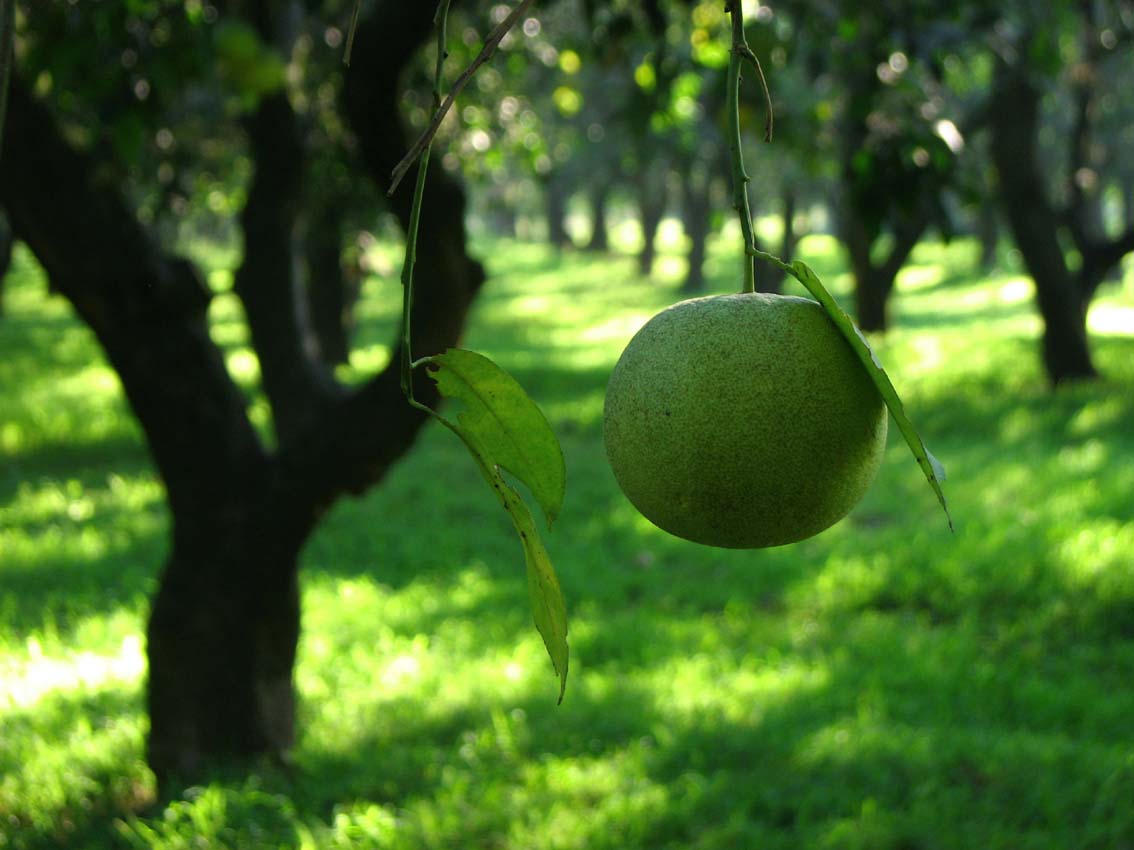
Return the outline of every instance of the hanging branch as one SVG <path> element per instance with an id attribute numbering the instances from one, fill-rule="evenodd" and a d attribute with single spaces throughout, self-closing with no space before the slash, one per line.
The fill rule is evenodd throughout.
<path id="1" fill-rule="evenodd" d="M 420 162 L 407 232 L 405 254 L 401 279 L 404 289 L 403 295 L 401 381 L 402 390 L 410 405 L 432 414 L 428 408 L 417 402 L 413 395 L 412 378 L 413 360 L 411 342 L 411 320 L 414 290 L 414 272 L 419 224 L 431 148 L 432 138 L 426 141 L 420 155 Z M 441 108 L 441 81 L 444 61 L 446 54 L 448 9 L 450 0 L 440 0 L 433 20 L 437 33 L 437 52 L 432 93 L 435 116 Z"/>
<path id="2" fill-rule="evenodd" d="M 523 0 L 491 31 L 478 55 L 456 80 L 444 101 L 436 111 L 430 124 L 414 144 L 406 155 L 394 168 L 391 175 L 392 182 L 387 194 L 392 195 L 408 170 L 430 145 L 444 118 L 461 92 L 478 68 L 491 59 L 500 43 L 515 23 L 533 4 L 535 0 Z M 439 50 L 444 51 L 443 45 L 439 45 Z"/>

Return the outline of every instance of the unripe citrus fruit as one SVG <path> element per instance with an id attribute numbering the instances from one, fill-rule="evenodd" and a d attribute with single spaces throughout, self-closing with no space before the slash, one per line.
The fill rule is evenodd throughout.
<path id="1" fill-rule="evenodd" d="M 698 543 L 729 548 L 754 548 L 787 544 L 815 535 L 843 517 L 863 496 L 877 472 L 887 438 L 886 407 L 866 371 L 831 319 L 816 302 L 800 297 L 751 293 L 705 297 L 681 302 L 652 317 L 629 342 L 610 378 L 604 406 L 604 440 L 612 470 L 625 495 L 644 516 L 669 533 Z"/>

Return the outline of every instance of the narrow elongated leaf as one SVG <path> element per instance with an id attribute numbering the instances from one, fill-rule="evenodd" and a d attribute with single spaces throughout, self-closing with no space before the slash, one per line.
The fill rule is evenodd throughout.
<path id="1" fill-rule="evenodd" d="M 465 436 L 492 465 L 499 465 L 526 485 L 542 509 L 549 527 L 561 509 L 565 491 L 565 463 L 557 437 L 542 412 L 517 381 L 487 357 L 469 350 L 450 349 L 441 354 L 424 358 L 443 396 L 463 402 L 457 420 Z"/>
<path id="2" fill-rule="evenodd" d="M 754 251 L 754 255 L 770 262 L 798 280 L 821 305 L 854 350 L 881 395 L 946 515 L 950 531 L 954 528 L 941 484 L 946 478 L 944 466 L 929 451 L 904 410 L 904 406 L 896 390 L 869 343 L 850 317 L 838 304 L 812 269 L 800 260 L 789 264 L 766 252 Z"/>
<path id="3" fill-rule="evenodd" d="M 536 627 L 542 638 L 560 682 L 559 701 L 563 700 L 569 664 L 566 606 L 559 582 L 530 510 L 518 492 L 505 479 L 500 469 L 506 469 L 526 484 L 543 509 L 549 526 L 561 507 L 565 484 L 563 455 L 556 436 L 540 410 L 515 380 L 489 359 L 469 350 L 451 349 L 442 354 L 423 359 L 443 395 L 465 402 L 455 422 L 436 412 L 429 412 L 463 441 L 485 479 L 509 515 L 519 537 L 525 557 L 530 602 Z"/>

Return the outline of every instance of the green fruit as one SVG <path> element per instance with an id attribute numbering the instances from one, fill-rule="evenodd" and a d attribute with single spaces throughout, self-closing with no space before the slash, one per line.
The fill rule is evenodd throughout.
<path id="1" fill-rule="evenodd" d="M 704 297 L 679 303 L 651 318 L 630 341 L 610 377 L 604 408 L 604 440 L 612 470 L 625 495 L 646 518 L 674 535 L 703 544 L 732 548 L 753 548 L 783 545 L 815 535 L 845 516 L 866 492 L 880 465 L 887 434 L 886 409 L 878 391 L 839 330 L 816 302 L 803 298 L 756 293 Z"/>

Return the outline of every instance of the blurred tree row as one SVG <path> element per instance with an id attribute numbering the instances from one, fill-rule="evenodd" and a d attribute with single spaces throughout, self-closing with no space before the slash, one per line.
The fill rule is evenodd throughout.
<path id="1" fill-rule="evenodd" d="M 1097 287 L 1134 247 L 1134 156 L 1131 151 L 1134 105 L 1124 94 L 1134 80 L 1134 5 L 1124 0 L 1086 0 L 1068 4 L 975 0 L 943 6 L 908 0 L 867 15 L 851 2 L 797 3 L 750 4 L 747 39 L 768 68 L 777 117 L 775 144 L 758 145 L 764 105 L 754 79 L 744 88 L 751 203 L 756 214 L 778 214 L 783 242 L 769 247 L 789 260 L 802 228 L 824 225 L 840 239 L 852 272 L 859 324 L 869 331 L 885 331 L 895 279 L 918 241 L 931 231 L 947 241 L 962 233 L 981 237 L 983 267 L 994 264 L 1003 220 L 1033 280 L 1044 325 L 1043 361 L 1052 383 L 1095 375 L 1085 331 L 1086 310 Z M 689 242 L 687 292 L 702 287 L 706 237 L 727 218 L 723 81 L 729 51 L 722 3 L 675 3 L 598 5 L 590 17 L 562 14 L 574 4 L 556 4 L 511 45 L 510 60 L 468 113 L 495 119 L 453 131 L 480 144 L 459 143 L 449 166 L 472 176 L 475 197 L 513 205 L 509 221 L 543 191 L 548 237 L 556 246 L 570 243 L 562 222 L 567 194 L 587 203 L 594 232 L 584 247 L 605 246 L 605 209 L 615 197 L 637 211 L 643 236 L 641 270 L 649 273 L 655 234 L 663 209 L 679 213 Z M 761 289 L 778 290 L 782 276 L 762 269 Z M 520 135 L 509 129 L 518 114 L 528 129 Z M 517 140 L 536 155 L 514 158 Z M 527 62 L 510 61 L 526 49 Z"/>
<path id="2" fill-rule="evenodd" d="M 423 420 L 402 402 L 396 364 L 355 387 L 336 381 L 333 366 L 347 360 L 360 270 L 360 238 L 408 218 L 410 190 L 383 196 L 390 170 L 429 118 L 432 2 L 366 1 L 349 69 L 341 65 L 349 0 L 70 0 L 20 6 L 8 123 L 0 169 L 0 202 L 15 237 L 26 243 L 104 348 L 143 430 L 169 498 L 173 536 L 149 624 L 149 760 L 159 777 L 191 775 L 218 758 L 282 753 L 293 738 L 292 668 L 299 627 L 296 557 L 334 500 L 372 487 L 411 444 Z M 984 263 L 994 263 L 1003 220 L 1033 280 L 1044 324 L 1043 361 L 1053 383 L 1094 375 L 1084 319 L 1092 297 L 1134 243 L 1134 1 L 968 0 L 947 5 L 908 0 L 869 10 L 845 1 L 746 3 L 748 40 L 767 70 L 775 106 L 776 140 L 760 144 L 766 111 L 757 81 L 745 79 L 743 106 L 753 210 L 781 221 L 779 243 L 767 247 L 789 259 L 804 231 L 827 228 L 845 248 L 863 328 L 884 331 L 897 273 L 925 234 L 980 236 Z M 466 247 L 465 184 L 477 219 L 508 235 L 536 235 L 561 248 L 573 245 L 568 211 L 584 203 L 593 226 L 581 248 L 607 249 L 607 212 L 632 207 L 641 229 L 640 271 L 653 271 L 657 228 L 666 215 L 679 216 L 688 242 L 687 292 L 703 289 L 707 241 L 729 217 L 724 112 L 727 24 L 720 0 L 548 0 L 509 35 L 443 125 L 421 222 L 416 354 L 432 353 L 456 342 L 484 274 Z M 211 287 L 178 249 L 202 238 L 240 247 L 233 289 L 242 304 L 272 419 L 270 434 L 259 433 L 207 327 Z M 466 65 L 509 5 L 469 0 L 452 8 L 450 70 Z M 760 288 L 778 291 L 783 277 L 761 268 Z M 436 402 L 434 385 L 423 380 L 417 398 Z"/>

